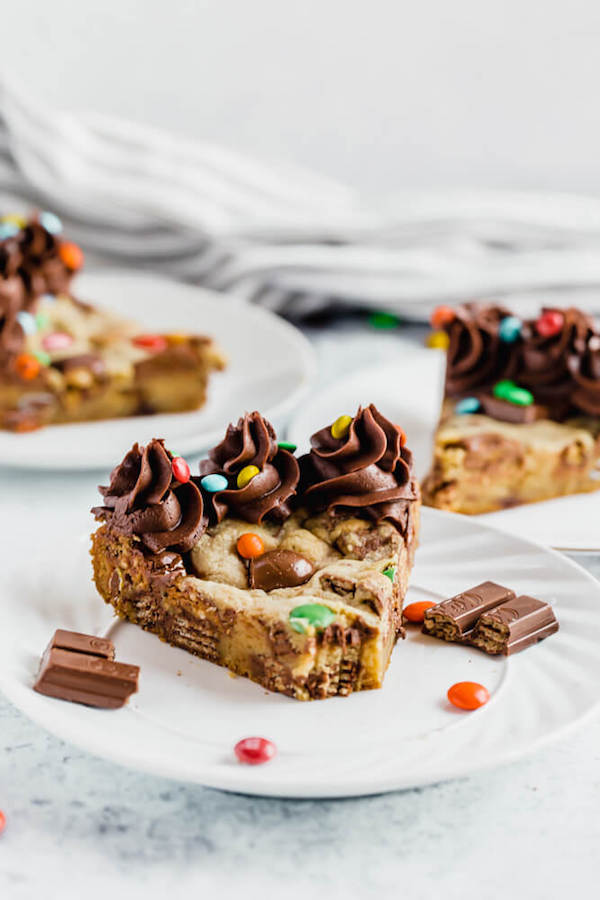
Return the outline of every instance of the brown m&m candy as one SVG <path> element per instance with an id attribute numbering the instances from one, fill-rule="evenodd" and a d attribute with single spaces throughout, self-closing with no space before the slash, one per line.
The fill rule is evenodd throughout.
<path id="1" fill-rule="evenodd" d="M 249 567 L 249 579 L 250 587 L 270 591 L 278 588 L 295 587 L 302 585 L 312 577 L 314 570 L 312 563 L 305 557 L 293 551 L 285 549 L 277 549 L 267 552 L 256 558 L 251 559 Z"/>

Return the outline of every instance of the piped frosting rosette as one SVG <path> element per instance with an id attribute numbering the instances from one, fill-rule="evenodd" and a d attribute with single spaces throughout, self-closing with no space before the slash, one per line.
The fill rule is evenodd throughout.
<path id="1" fill-rule="evenodd" d="M 135 444 L 111 474 L 109 487 L 99 487 L 105 504 L 92 510 L 98 519 L 107 521 L 113 530 L 126 535 L 136 535 L 148 549 L 155 553 L 168 549 L 180 552 L 189 551 L 195 544 L 207 526 L 201 492 L 192 480 L 182 483 L 173 476 L 173 457 L 166 449 L 162 440 L 153 439 L 144 447 Z"/>
<path id="2" fill-rule="evenodd" d="M 315 433 L 311 439 L 311 451 L 300 458 L 302 502 L 313 512 L 350 513 L 377 521 L 388 520 L 404 534 L 407 528 L 410 502 L 418 498 L 418 490 L 413 473 L 412 453 L 405 447 L 405 436 L 402 429 L 388 421 L 372 404 L 365 408 L 361 407 L 345 428 L 340 429 L 338 422 Z"/>
<path id="3" fill-rule="evenodd" d="M 37 297 L 44 293 L 58 294 L 67 292 L 73 273 L 65 264 L 60 255 L 61 238 L 48 231 L 36 218 L 32 218 L 25 226 L 20 237 L 20 244 L 23 256 L 23 262 L 21 268 L 21 273 L 30 296 Z"/>
<path id="4" fill-rule="evenodd" d="M 568 406 L 573 387 L 573 372 L 580 369 L 580 358 L 587 345 L 588 339 L 594 332 L 594 323 L 591 318 L 576 308 L 560 309 L 542 309 L 542 317 L 525 323 L 522 341 L 519 350 L 519 383 L 530 389 L 538 400 L 559 414 L 561 406 Z M 540 332 L 538 323 L 551 313 L 559 324 L 555 333 L 548 336 Z"/>
<path id="5" fill-rule="evenodd" d="M 596 416 L 600 416 L 600 336 L 596 333 L 588 337 L 577 353 L 570 356 L 569 361 L 569 369 L 574 382 L 574 386 L 571 396 L 571 400 L 574 406 L 583 413 Z"/>
<path id="6" fill-rule="evenodd" d="M 255 411 L 240 418 L 237 424 L 228 427 L 224 440 L 209 453 L 209 457 L 200 463 L 201 485 L 205 476 L 219 475 L 228 486 L 206 495 L 211 521 L 221 522 L 226 514 L 252 523 L 261 523 L 265 518 L 280 522 L 289 517 L 292 511 L 289 501 L 296 492 L 300 474 L 297 459 L 287 450 L 279 447 L 274 429 L 270 423 Z"/>
<path id="7" fill-rule="evenodd" d="M 446 390 L 449 395 L 458 395 L 469 393 L 499 380 L 513 377 L 517 364 L 516 356 L 509 345 L 501 340 L 499 328 L 501 321 L 511 315 L 509 311 L 501 307 L 476 304 L 467 304 L 453 309 L 453 317 L 444 327 L 449 339 L 447 354 Z"/>

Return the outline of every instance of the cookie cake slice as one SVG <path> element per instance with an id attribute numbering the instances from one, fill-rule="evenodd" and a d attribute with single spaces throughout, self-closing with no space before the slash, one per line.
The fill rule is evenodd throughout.
<path id="1" fill-rule="evenodd" d="M 133 447 L 112 473 L 109 486 L 100 488 L 104 503 L 92 511 L 101 524 L 92 537 L 94 580 L 101 595 L 119 614 L 168 642 L 298 700 L 320 699 L 381 686 L 396 640 L 402 635 L 402 605 L 417 543 L 420 497 L 403 431 L 370 406 L 339 420 L 313 435 L 311 452 L 297 459 L 292 446 L 278 441 L 273 428 L 257 411 L 242 417 L 200 464 L 200 474 L 192 477 L 186 462 L 169 451 L 161 439 Z"/>
<path id="2" fill-rule="evenodd" d="M 47 211 L 27 221 L 0 220 L 0 429 L 24 433 L 46 425 L 163 412 L 194 410 L 204 404 L 210 374 L 226 365 L 223 354 L 209 337 L 185 333 L 147 334 L 134 323 L 78 300 L 71 292 L 71 278 L 83 265 L 83 253 L 77 245 L 63 239 L 60 219 Z"/>
<path id="3" fill-rule="evenodd" d="M 600 487 L 600 331 L 592 318 L 576 308 L 546 308 L 536 319 L 522 320 L 498 305 L 470 304 L 456 308 L 440 307 L 434 313 L 431 324 L 440 329 L 435 340 L 446 339 L 447 363 L 443 408 L 435 439 L 433 465 L 423 484 L 424 503 L 450 511 L 471 514 L 482 513 L 574 493 L 594 491 Z"/>

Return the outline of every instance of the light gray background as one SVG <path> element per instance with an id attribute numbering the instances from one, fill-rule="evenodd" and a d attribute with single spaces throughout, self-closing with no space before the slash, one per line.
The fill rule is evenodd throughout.
<path id="1" fill-rule="evenodd" d="M 170 0 L 18 0 L 1 4 L 2 65 L 53 104 L 112 112 L 234 146 L 261 156 L 294 160 L 381 196 L 408 186 L 468 185 L 600 190 L 600 131 L 598 107 L 600 6 L 595 0 L 501 0 L 422 0 L 414 2 L 331 0 Z M 501 898 L 548 900 L 593 896 L 596 890 L 600 787 L 598 718 L 562 743 L 510 768 L 441 786 L 376 798 L 336 802 L 283 802 L 237 797 L 135 774 L 95 759 L 49 737 L 0 698 L 0 805 L 8 814 L 8 826 L 0 841 L 0 895 L 8 900 L 31 900 L 39 896 L 73 898 L 275 897 L 308 897 Z M 336 364 L 330 355 L 321 360 L 323 373 Z"/>
<path id="2" fill-rule="evenodd" d="M 408 186 L 470 185 L 600 190 L 600 127 L 597 91 L 600 80 L 600 4 L 595 0 L 411 0 L 93 0 L 8 0 L 1 4 L 2 58 L 0 64 L 54 104 L 110 111 L 237 147 L 261 156 L 294 160 L 380 195 Z"/>

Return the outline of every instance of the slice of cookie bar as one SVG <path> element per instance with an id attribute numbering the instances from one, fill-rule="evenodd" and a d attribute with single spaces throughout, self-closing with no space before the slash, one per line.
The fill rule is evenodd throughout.
<path id="1" fill-rule="evenodd" d="M 101 489 L 104 504 L 93 511 L 101 524 L 92 539 L 94 578 L 100 594 L 119 614 L 173 644 L 298 700 L 320 699 L 381 686 L 395 642 L 402 634 L 401 613 L 418 535 L 419 493 L 403 432 L 370 406 L 314 434 L 310 453 L 298 459 L 278 442 L 273 428 L 258 412 L 244 415 L 201 464 L 199 476 L 192 477 L 185 461 L 169 452 L 162 441 L 154 440 L 144 447 L 135 445 L 113 472 L 109 486 Z"/>

